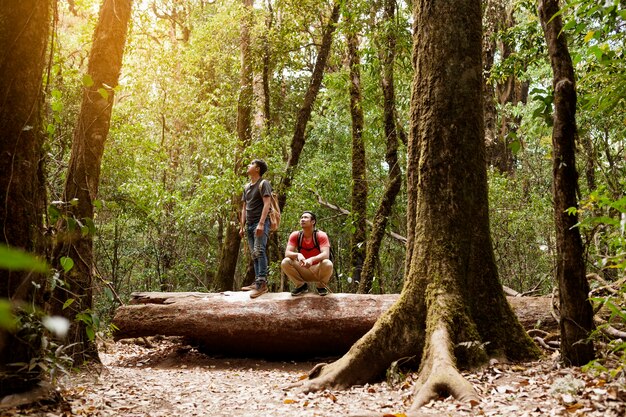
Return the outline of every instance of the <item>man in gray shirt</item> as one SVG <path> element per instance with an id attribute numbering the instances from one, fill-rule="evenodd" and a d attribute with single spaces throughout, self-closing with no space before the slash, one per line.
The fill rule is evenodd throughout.
<path id="1" fill-rule="evenodd" d="M 242 288 L 244 290 L 251 290 L 250 297 L 255 298 L 268 292 L 267 280 L 268 262 L 266 250 L 270 229 L 270 219 L 268 215 L 270 207 L 272 189 L 270 183 L 262 178 L 263 174 L 267 171 L 267 165 L 263 160 L 255 159 L 247 166 L 247 171 L 250 181 L 244 188 L 242 199 L 242 207 L 240 233 L 241 237 L 247 236 L 248 246 L 252 255 L 256 279 L 253 284 Z"/>

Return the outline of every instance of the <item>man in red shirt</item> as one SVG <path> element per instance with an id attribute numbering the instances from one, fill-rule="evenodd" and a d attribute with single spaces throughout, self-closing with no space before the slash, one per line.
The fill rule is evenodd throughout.
<path id="1" fill-rule="evenodd" d="M 327 284 L 332 276 L 333 272 L 333 265 L 330 259 L 330 244 L 327 234 L 320 230 L 315 229 L 316 223 L 315 214 L 309 211 L 305 211 L 300 218 L 301 231 L 291 232 L 285 252 L 285 256 L 280 267 L 290 280 L 297 286 L 291 293 L 294 297 L 308 292 L 308 283 L 316 283 L 317 293 L 322 296 L 328 294 Z"/>

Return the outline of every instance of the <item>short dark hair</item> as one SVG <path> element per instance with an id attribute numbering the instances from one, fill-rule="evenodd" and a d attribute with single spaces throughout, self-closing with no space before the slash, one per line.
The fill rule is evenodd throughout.
<path id="1" fill-rule="evenodd" d="M 267 171 L 268 167 L 266 162 L 261 159 L 255 159 L 251 161 L 253 163 L 260 168 L 260 176 L 263 176 L 266 171 Z"/>
<path id="2" fill-rule="evenodd" d="M 305 213 L 310 215 L 311 219 L 315 222 L 315 226 L 317 223 L 316 215 L 313 212 L 309 211 L 305 211 L 301 214 L 305 214 Z"/>

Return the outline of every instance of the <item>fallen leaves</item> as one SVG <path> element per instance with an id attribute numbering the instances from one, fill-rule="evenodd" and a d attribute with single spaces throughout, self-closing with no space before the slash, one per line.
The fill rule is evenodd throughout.
<path id="1" fill-rule="evenodd" d="M 304 379 L 315 363 L 273 362 L 245 359 L 228 359 L 208 357 L 191 348 L 181 349 L 177 341 L 160 341 L 152 350 L 143 346 L 120 344 L 109 346 L 109 352 L 100 355 L 106 369 L 101 375 L 85 374 L 68 379 L 61 395 L 66 400 L 56 405 L 37 405 L 0 411 L 1 416 L 16 417 L 27 416 L 46 417 L 162 417 L 175 415 L 194 416 L 239 416 L 250 417 L 273 416 L 324 417 L 329 416 L 372 415 L 391 417 L 406 417 L 405 411 L 410 408 L 417 375 L 411 372 L 400 384 L 392 386 L 386 383 L 368 384 L 341 391 L 331 390 L 305 394 L 297 387 L 281 388 L 287 383 Z M 420 410 L 420 415 L 471 416 L 558 416 L 621 417 L 626 414 L 626 392 L 623 374 L 620 379 L 604 374 L 591 376 L 575 368 L 562 369 L 554 359 L 539 362 L 511 365 L 495 361 L 481 371 L 464 374 L 481 397 L 480 401 L 461 403 L 449 397 L 432 401 Z"/>

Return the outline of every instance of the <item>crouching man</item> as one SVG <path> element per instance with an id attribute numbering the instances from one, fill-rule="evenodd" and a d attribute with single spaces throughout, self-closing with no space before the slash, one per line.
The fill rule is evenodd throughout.
<path id="1" fill-rule="evenodd" d="M 326 233 L 316 229 L 316 214 L 306 210 L 301 216 L 300 221 L 301 231 L 295 231 L 290 234 L 288 243 L 285 252 L 285 257 L 281 264 L 281 269 L 296 287 L 291 292 L 291 296 L 298 296 L 307 292 L 310 284 L 315 284 L 318 293 L 321 297 L 329 293 L 327 285 L 333 273 L 333 265 L 330 259 L 330 243 Z"/>

